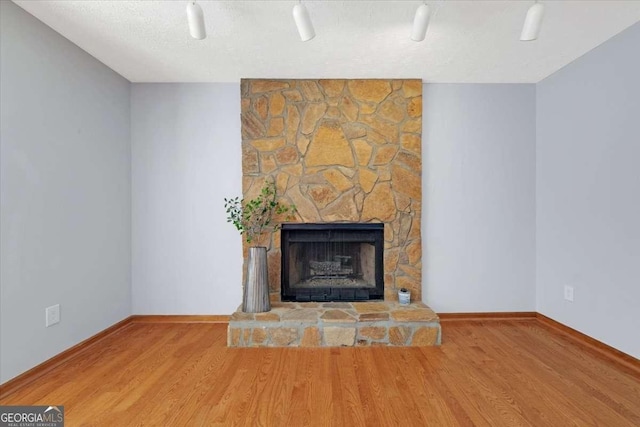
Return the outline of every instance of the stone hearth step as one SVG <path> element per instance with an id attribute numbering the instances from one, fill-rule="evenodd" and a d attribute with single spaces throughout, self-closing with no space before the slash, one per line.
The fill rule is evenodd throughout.
<path id="1" fill-rule="evenodd" d="M 407 306 L 394 301 L 377 301 L 375 302 L 335 302 L 319 303 L 273 302 L 271 311 L 263 313 L 243 313 L 240 308 L 231 317 L 228 328 L 228 347 L 327 347 L 350 346 L 428 346 L 441 345 L 441 330 L 438 315 L 422 302 L 414 302 Z"/>

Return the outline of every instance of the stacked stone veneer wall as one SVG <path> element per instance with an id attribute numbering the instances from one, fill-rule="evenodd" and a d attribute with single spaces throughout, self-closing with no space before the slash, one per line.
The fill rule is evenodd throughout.
<path id="1" fill-rule="evenodd" d="M 299 222 L 381 222 L 385 224 L 385 300 L 397 300 L 397 289 L 403 287 L 412 290 L 412 300 L 421 300 L 421 176 L 422 80 L 279 80 L 243 79 L 241 83 L 243 196 L 247 198 L 256 197 L 266 179 L 274 179 L 281 200 L 297 205 Z M 264 244 L 268 247 L 269 277 L 270 291 L 275 294 L 280 293 L 280 234 L 275 232 Z"/>

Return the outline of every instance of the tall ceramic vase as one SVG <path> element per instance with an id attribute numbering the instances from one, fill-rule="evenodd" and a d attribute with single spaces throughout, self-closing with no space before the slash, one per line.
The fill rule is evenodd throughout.
<path id="1" fill-rule="evenodd" d="M 243 311 L 252 313 L 265 312 L 270 311 L 269 287 L 268 282 L 267 252 L 266 247 L 250 247 L 248 255 L 247 268 L 245 279 L 243 299 Z"/>

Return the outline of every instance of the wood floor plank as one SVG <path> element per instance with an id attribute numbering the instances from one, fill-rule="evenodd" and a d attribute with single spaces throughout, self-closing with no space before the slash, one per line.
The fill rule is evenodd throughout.
<path id="1" fill-rule="evenodd" d="M 582 357 L 582 353 L 571 358 L 573 343 L 558 346 L 553 339 L 545 339 L 541 328 L 536 325 L 525 325 L 519 328 L 505 329 L 505 334 L 509 335 L 509 340 L 519 343 L 525 343 L 534 344 L 526 347 L 535 360 L 544 362 L 546 368 L 556 375 L 549 381 L 558 388 L 560 379 L 571 381 L 561 389 L 570 389 L 577 405 L 582 406 L 584 414 L 590 414 L 594 419 L 598 419 L 601 412 L 606 411 L 608 415 L 608 420 L 615 425 L 626 425 L 630 420 L 632 425 L 640 425 L 640 419 L 631 408 L 635 407 L 636 411 L 640 405 L 640 400 L 630 399 L 617 392 L 617 382 L 598 374 L 601 369 L 596 369 L 593 363 L 597 363 L 597 357 L 592 356 L 592 363 Z M 559 353 L 566 357 L 553 357 Z M 606 387 L 602 386 L 601 381 L 606 381 Z M 627 373 L 620 372 L 618 376 L 623 376 Z M 588 405 L 583 404 L 588 397 Z"/>
<path id="2" fill-rule="evenodd" d="M 354 349 L 331 349 L 329 351 L 332 357 L 332 375 L 340 381 L 332 381 L 332 388 L 338 391 L 335 396 L 341 396 L 341 400 L 337 401 L 335 407 L 340 406 L 343 414 L 345 423 L 341 425 L 358 426 L 363 426 L 367 425 L 367 419 L 370 415 L 363 411 L 363 400 L 360 393 L 355 369 L 354 368 L 355 362 L 353 357 L 355 352 Z M 340 425 L 337 421 L 335 425 Z"/>
<path id="3" fill-rule="evenodd" d="M 436 370 L 425 370 L 417 360 L 431 357 L 431 351 L 423 353 L 420 349 L 416 348 L 401 352 L 401 363 L 396 362 L 402 375 L 404 382 L 403 387 L 409 391 L 408 395 L 412 398 L 426 423 L 436 425 L 473 425 L 468 417 L 464 416 L 460 418 L 457 414 L 465 415 L 463 411 L 458 411 L 459 407 L 456 400 L 447 398 L 447 390 L 438 386 Z"/>
<path id="4" fill-rule="evenodd" d="M 549 361 L 532 356 L 529 349 L 517 345 L 512 348 L 512 359 L 525 368 L 525 381 L 530 382 L 539 392 L 541 401 L 547 396 L 551 397 L 551 401 L 545 405 L 554 409 L 556 415 L 554 419 L 557 423 L 563 417 L 565 423 L 572 421 L 578 425 L 594 425 L 595 421 L 588 407 L 584 406 L 584 402 L 577 389 L 572 388 L 570 384 L 562 384 L 553 368 L 548 365 Z M 491 332 L 499 346 L 514 345 L 514 340 L 507 338 L 512 329 L 508 324 Z M 517 376 L 517 370 L 513 368 L 510 372 Z M 529 341 L 530 346 L 540 345 Z"/>
<path id="5" fill-rule="evenodd" d="M 389 409 L 390 415 L 398 425 L 407 426 L 418 425 L 422 426 L 427 425 L 431 417 L 423 417 L 423 413 L 420 409 L 420 404 L 422 400 L 405 391 L 407 383 L 402 373 L 404 367 L 391 361 L 401 359 L 400 355 L 405 350 L 400 348 L 392 349 L 380 347 L 371 348 L 372 355 L 378 376 L 383 379 L 382 386 L 382 392 L 384 400 L 390 403 L 386 405 Z"/>
<path id="6" fill-rule="evenodd" d="M 640 378 L 556 331 L 542 326 L 534 319 L 516 319 L 443 322 L 444 344 L 438 348 L 226 348 L 226 325 L 210 323 L 133 323 L 92 346 L 90 350 L 53 369 L 34 383 L 0 400 L 1 405 L 55 404 L 64 406 L 68 426 L 121 426 L 125 425 L 178 426 L 281 426 L 285 425 L 306 426 L 561 426 L 580 425 L 631 426 L 640 425 Z"/>
<path id="7" fill-rule="evenodd" d="M 516 401 L 526 419 L 535 426 L 553 425 L 552 420 L 548 418 L 549 408 L 555 415 L 553 421 L 562 425 L 572 425 L 576 419 L 565 415 L 562 403 L 567 401 L 562 395 L 557 394 L 542 381 L 538 375 L 528 375 L 527 365 L 526 361 L 516 356 L 511 348 L 496 340 L 487 341 L 481 340 L 482 336 L 473 333 L 478 330 L 477 326 L 466 326 L 462 324 L 457 328 L 449 328 L 448 333 L 456 342 L 470 348 L 478 348 L 483 350 L 483 355 L 475 357 L 469 360 L 477 369 L 490 372 L 493 380 L 507 391 L 508 395 Z M 482 332 L 499 333 L 499 328 L 495 327 Z M 529 396 L 538 396 L 538 399 L 530 399 Z"/>
<path id="8" fill-rule="evenodd" d="M 378 374 L 372 359 L 372 354 L 373 348 L 365 348 L 358 351 L 353 351 L 354 355 L 354 366 L 359 390 L 361 394 L 366 396 L 366 400 L 363 405 L 369 413 L 369 418 L 366 425 L 397 425 L 393 416 L 390 412 L 390 404 L 382 394 L 383 386 L 381 382 L 387 380 Z"/>

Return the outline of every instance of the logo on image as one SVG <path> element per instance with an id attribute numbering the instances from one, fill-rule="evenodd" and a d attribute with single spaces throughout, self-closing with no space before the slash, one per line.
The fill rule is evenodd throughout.
<path id="1" fill-rule="evenodd" d="M 64 406 L 0 406 L 0 427 L 64 427 Z"/>

